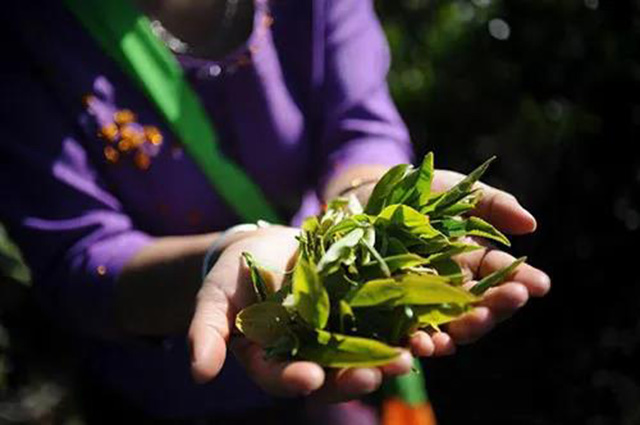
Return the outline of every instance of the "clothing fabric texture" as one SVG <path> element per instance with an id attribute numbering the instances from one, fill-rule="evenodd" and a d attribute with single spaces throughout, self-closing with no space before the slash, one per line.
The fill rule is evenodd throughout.
<path id="1" fill-rule="evenodd" d="M 195 234 L 222 230 L 239 222 L 234 213 L 222 202 L 149 101 L 103 51 L 59 0 L 41 0 L 29 2 L 8 1 L 0 21 L 9 60 L 0 77 L 0 218 L 19 245 L 32 271 L 36 293 L 51 316 L 81 339 L 87 364 L 101 382 L 144 410 L 163 417 L 186 417 L 268 406 L 275 402 L 254 385 L 230 355 L 219 377 L 204 386 L 192 382 L 186 336 L 176 335 L 155 342 L 130 337 L 104 338 L 117 333 L 113 308 L 115 283 L 122 268 L 138 251 L 161 236 Z M 389 49 L 370 0 L 274 0 L 256 13 L 254 33 L 243 50 L 218 62 L 183 56 L 177 58 L 212 119 L 224 153 L 241 165 L 278 209 L 293 225 L 319 209 L 318 193 L 327 181 L 348 167 L 361 164 L 391 165 L 412 160 L 408 133 L 391 100 L 385 80 L 389 65 Z M 139 147 L 117 146 L 126 130 Z"/>

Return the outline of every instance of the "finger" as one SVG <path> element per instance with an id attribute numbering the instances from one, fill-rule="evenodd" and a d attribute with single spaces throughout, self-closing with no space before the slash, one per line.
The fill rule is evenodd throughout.
<path id="1" fill-rule="evenodd" d="M 491 223 L 504 232 L 517 235 L 531 233 L 537 228 L 537 223 L 534 216 L 521 205 L 514 196 L 508 193 L 494 188 L 480 182 L 478 185 L 482 191 L 482 196 L 476 208 L 471 214 L 482 218 Z"/>
<path id="2" fill-rule="evenodd" d="M 456 259 L 461 266 L 472 271 L 477 279 L 482 278 L 496 271 L 509 265 L 515 261 L 514 257 L 502 251 L 496 250 L 488 250 L 482 249 L 458 256 Z M 550 278 L 542 271 L 528 264 L 521 264 L 508 279 L 511 281 L 518 282 L 524 285 L 531 296 L 538 297 L 545 295 L 549 290 L 551 285 Z"/>
<path id="3" fill-rule="evenodd" d="M 495 326 L 496 321 L 491 310 L 486 307 L 478 307 L 455 321 L 447 325 L 447 332 L 456 344 L 466 344 L 474 342 L 487 333 Z"/>
<path id="4" fill-rule="evenodd" d="M 403 375 L 410 372 L 412 368 L 413 362 L 413 358 L 410 352 L 406 350 L 402 350 L 400 355 L 392 362 L 384 365 L 379 368 L 385 376 L 396 376 Z"/>
<path id="5" fill-rule="evenodd" d="M 325 374 L 322 368 L 315 363 L 304 361 L 283 362 L 265 358 L 264 350 L 256 344 L 242 337 L 232 339 L 230 347 L 236 357 L 246 370 L 248 374 L 263 390 L 272 395 L 282 397 L 289 397 L 306 396 L 319 389 L 325 381 Z"/>
<path id="6" fill-rule="evenodd" d="M 191 368 L 194 379 L 200 383 L 207 382 L 218 374 L 226 358 L 226 342 L 229 336 L 231 319 L 229 315 L 228 300 L 225 294 L 215 286 L 205 284 L 198 294 L 195 311 L 189 331 L 189 338 L 191 353 Z"/>
<path id="7" fill-rule="evenodd" d="M 381 370 L 377 368 L 350 368 L 348 369 L 334 370 L 328 373 L 326 380 L 325 385 L 311 396 L 311 401 L 325 403 L 334 403 L 347 401 L 361 397 L 378 389 L 382 382 L 383 374 Z"/>
<path id="8" fill-rule="evenodd" d="M 451 355 L 455 353 L 456 349 L 455 343 L 449 334 L 444 332 L 437 332 L 433 334 L 432 333 L 431 337 L 434 344 L 434 356 L 442 356 Z"/>
<path id="9" fill-rule="evenodd" d="M 494 316 L 497 323 L 510 317 L 519 309 L 525 305 L 529 297 L 529 293 L 527 289 L 523 284 L 516 282 L 507 282 L 497 287 L 492 288 L 487 291 L 484 296 L 481 305 L 489 308 Z"/>
<path id="10" fill-rule="evenodd" d="M 411 351 L 414 356 L 423 357 L 428 357 L 433 355 L 435 351 L 435 346 L 431 336 L 424 331 L 416 331 L 409 339 L 409 344 Z"/>
<path id="11" fill-rule="evenodd" d="M 494 188 L 486 184 L 480 182 L 475 185 L 482 190 L 483 194 L 473 215 L 476 215 L 486 220 L 501 230 L 507 233 L 518 234 L 524 234 L 533 232 L 537 226 L 536 221 L 532 214 L 522 207 L 514 196 L 506 192 Z M 465 176 L 459 173 L 447 170 L 436 170 L 436 174 L 433 182 L 433 191 L 446 191 L 462 180 Z"/>

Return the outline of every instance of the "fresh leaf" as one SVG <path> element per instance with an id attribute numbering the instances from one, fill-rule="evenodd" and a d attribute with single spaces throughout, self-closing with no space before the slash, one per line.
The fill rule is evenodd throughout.
<path id="1" fill-rule="evenodd" d="M 458 238 L 466 236 L 477 236 L 493 240 L 501 243 L 507 246 L 511 246 L 508 238 L 489 223 L 477 217 L 470 217 L 466 219 L 459 217 L 453 217 L 432 221 L 433 227 L 445 235 L 450 238 Z"/>
<path id="2" fill-rule="evenodd" d="M 272 344 L 266 347 L 265 348 L 265 359 L 278 358 L 285 358 L 297 355 L 300 345 L 300 340 L 294 332 L 290 331 L 280 337 Z"/>
<path id="3" fill-rule="evenodd" d="M 263 346 L 267 346 L 273 344 L 288 332 L 290 323 L 290 317 L 288 311 L 280 304 L 273 302 L 264 302 L 251 305 L 240 312 L 236 317 L 236 327 L 250 340 Z"/>
<path id="4" fill-rule="evenodd" d="M 312 327 L 321 329 L 325 327 L 328 320 L 330 309 L 330 305 L 328 293 L 322 284 L 319 276 L 314 267 L 304 259 L 300 258 L 294 271 L 292 287 L 293 291 L 295 309 L 302 319 L 306 321 Z"/>
<path id="5" fill-rule="evenodd" d="M 416 254 L 400 254 L 398 255 L 390 256 L 383 259 L 389 271 L 390 275 L 395 273 L 400 270 L 418 266 L 428 263 L 426 259 Z M 360 273 L 363 277 L 370 277 L 372 280 L 377 272 L 380 271 L 380 265 L 378 261 L 374 261 L 361 266 Z"/>
<path id="6" fill-rule="evenodd" d="M 526 261 L 527 257 L 521 257 L 508 266 L 507 266 L 492 273 L 480 280 L 476 285 L 471 288 L 471 293 L 478 296 L 483 294 L 487 290 L 492 287 L 501 283 L 508 278 L 514 272 L 517 267 Z"/>
<path id="7" fill-rule="evenodd" d="M 461 267 L 457 262 L 450 258 L 443 258 L 443 259 L 436 261 L 430 263 L 429 266 L 435 269 L 438 273 L 438 275 L 443 276 L 448 278 L 452 284 L 458 285 L 462 284 L 465 276 Z"/>
<path id="8" fill-rule="evenodd" d="M 452 286 L 447 278 L 440 276 L 424 274 L 405 274 L 395 278 L 374 280 L 367 282 L 351 294 L 348 301 L 352 308 L 371 307 L 394 307 L 404 305 L 420 305 L 446 303 L 468 304 L 478 301 L 478 298 L 461 288 Z"/>
<path id="9" fill-rule="evenodd" d="M 411 165 L 407 164 L 401 164 L 393 167 L 383 175 L 374 188 L 365 208 L 365 213 L 375 215 L 379 213 L 386 205 L 387 198 L 397 183 L 403 179 L 407 172 L 411 170 Z"/>
<path id="10" fill-rule="evenodd" d="M 467 231 L 467 235 L 473 236 L 477 236 L 485 238 L 494 240 L 503 244 L 507 246 L 511 245 L 507 237 L 490 224 L 487 222 L 477 217 L 470 217 L 466 222 Z"/>
<path id="11" fill-rule="evenodd" d="M 468 305 L 450 304 L 445 304 L 441 305 L 417 306 L 413 308 L 416 318 L 419 327 L 431 326 L 437 329 L 439 325 L 445 324 L 455 320 L 474 308 Z"/>
<path id="12" fill-rule="evenodd" d="M 445 217 L 458 216 L 465 214 L 474 210 L 482 196 L 482 193 L 480 189 L 474 189 L 470 194 L 454 204 L 442 209 L 440 209 L 437 211 L 433 211 L 429 214 L 433 218 Z"/>
<path id="13" fill-rule="evenodd" d="M 315 338 L 304 340 L 298 351 L 298 358 L 315 362 L 322 366 L 339 368 L 352 367 L 373 367 L 386 364 L 397 358 L 401 354 L 399 350 L 381 342 L 371 339 L 351 336 L 319 330 L 315 332 Z"/>
<path id="14" fill-rule="evenodd" d="M 343 300 L 339 300 L 339 311 L 340 329 L 343 334 L 348 328 L 349 330 L 355 320 L 355 316 L 351 307 L 348 303 Z"/>
<path id="15" fill-rule="evenodd" d="M 431 263 L 436 262 L 453 257 L 454 256 L 478 250 L 484 248 L 479 245 L 457 242 L 451 244 L 441 251 L 428 257 L 427 259 L 427 263 Z"/>
<path id="16" fill-rule="evenodd" d="M 473 186 L 481 177 L 486 171 L 489 166 L 496 158 L 495 155 L 477 168 L 452 188 L 446 192 L 438 201 L 431 205 L 430 211 L 435 211 L 442 210 L 456 203 L 468 195 L 472 190 Z"/>
<path id="17" fill-rule="evenodd" d="M 431 195 L 431 189 L 434 173 L 434 155 L 430 152 L 424 158 L 420 168 L 418 178 L 415 184 L 415 189 L 418 194 L 418 205 L 423 205 L 427 203 Z"/>
<path id="18" fill-rule="evenodd" d="M 254 291 L 259 302 L 266 300 L 268 296 L 274 292 L 271 286 L 267 284 L 267 283 L 260 271 L 254 258 L 249 252 L 243 252 L 242 254 L 248 267 L 250 272 L 250 276 L 254 290 Z"/>
<path id="19" fill-rule="evenodd" d="M 393 320 L 393 328 L 390 337 L 390 341 L 394 344 L 400 344 L 403 337 L 407 335 L 408 331 L 416 325 L 416 319 L 412 306 L 402 306 L 395 309 Z"/>
<path id="20" fill-rule="evenodd" d="M 436 237 L 441 234 L 435 229 L 431 225 L 427 216 L 422 214 L 418 211 L 406 205 L 401 205 L 395 204 L 385 208 L 376 219 L 376 225 L 383 227 L 389 225 L 394 225 L 407 230 L 411 234 L 426 239 Z"/>
<path id="21" fill-rule="evenodd" d="M 320 260 L 317 267 L 320 273 L 329 273 L 334 267 L 340 263 L 351 263 L 347 260 L 352 256 L 354 249 L 360 242 L 365 234 L 364 228 L 356 228 L 343 237 L 332 244 Z"/>
<path id="22" fill-rule="evenodd" d="M 363 238 L 362 243 L 373 257 L 381 272 L 385 277 L 391 277 L 391 271 L 389 267 L 386 262 L 379 253 L 374 246 L 375 240 L 367 240 L 367 238 Z M 372 234 L 375 234 L 371 228 Z"/>

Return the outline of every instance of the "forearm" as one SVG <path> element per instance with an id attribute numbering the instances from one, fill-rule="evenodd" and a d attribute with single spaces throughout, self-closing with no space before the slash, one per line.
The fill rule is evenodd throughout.
<path id="1" fill-rule="evenodd" d="M 168 237 L 160 238 L 144 248 L 127 263 L 119 277 L 116 287 L 116 313 L 120 327 L 128 333 L 143 335 L 164 335 L 184 331 L 187 327 L 192 313 L 196 295 L 201 283 L 200 275 L 203 258 L 208 248 L 220 234 L 217 233 L 203 235 Z"/>

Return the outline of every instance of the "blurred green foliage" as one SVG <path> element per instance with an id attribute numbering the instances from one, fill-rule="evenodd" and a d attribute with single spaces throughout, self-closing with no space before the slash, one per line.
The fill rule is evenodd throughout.
<path id="1" fill-rule="evenodd" d="M 30 280 L 30 273 L 28 269 L 25 265 L 18 249 L 10 240 L 2 224 L 0 222 L 0 277 L 5 277 L 24 284 L 28 284 Z"/>

